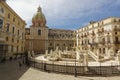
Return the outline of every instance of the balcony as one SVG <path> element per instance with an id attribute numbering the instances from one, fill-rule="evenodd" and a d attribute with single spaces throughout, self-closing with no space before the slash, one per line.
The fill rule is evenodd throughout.
<path id="1" fill-rule="evenodd" d="M 120 41 L 115 41 L 114 44 L 120 44 Z"/>

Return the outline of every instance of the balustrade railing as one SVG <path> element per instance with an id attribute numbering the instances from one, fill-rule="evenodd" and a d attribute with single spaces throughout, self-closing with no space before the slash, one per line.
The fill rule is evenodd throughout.
<path id="1" fill-rule="evenodd" d="M 54 62 L 49 62 L 49 63 L 41 61 L 36 61 L 38 62 L 33 61 L 29 61 L 31 67 L 37 68 L 38 69 L 42 71 L 48 72 L 52 72 L 59 73 L 68 74 L 75 75 L 75 77 L 79 75 L 79 76 L 84 75 L 88 75 L 86 76 L 90 75 L 94 76 L 92 75 L 108 76 L 106 75 L 111 76 L 109 75 L 113 76 L 116 75 L 120 75 L 120 65 L 116 65 L 112 66 L 114 65 L 107 66 L 103 66 L 101 62 L 99 66 L 82 66 L 77 64 L 73 64 L 67 63 L 60 65 L 62 64 L 57 64 Z"/>

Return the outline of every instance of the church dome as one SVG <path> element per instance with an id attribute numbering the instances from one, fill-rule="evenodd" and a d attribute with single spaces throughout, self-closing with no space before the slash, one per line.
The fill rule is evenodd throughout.
<path id="1" fill-rule="evenodd" d="M 38 27 L 42 27 L 46 25 L 46 20 L 44 14 L 42 12 L 40 7 L 38 7 L 38 9 L 37 13 L 33 16 L 32 20 L 33 26 Z"/>

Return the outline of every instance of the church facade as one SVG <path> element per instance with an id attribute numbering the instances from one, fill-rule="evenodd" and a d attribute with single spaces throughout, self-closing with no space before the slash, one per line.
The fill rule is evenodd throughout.
<path id="1" fill-rule="evenodd" d="M 51 50 L 55 50 L 57 46 L 58 47 L 60 48 L 58 49 L 65 50 L 67 48 L 69 50 L 73 47 L 75 39 L 74 41 L 73 36 L 73 32 L 75 31 L 70 30 L 54 29 L 52 29 L 46 26 L 46 20 L 44 14 L 43 14 L 41 9 L 39 6 L 37 13 L 33 16 L 32 21 L 32 26 L 31 24 L 30 28 L 26 28 L 25 34 L 26 38 L 26 44 L 25 42 L 26 47 L 26 51 L 33 51 L 37 53 L 45 53 L 46 50 L 50 51 Z"/>

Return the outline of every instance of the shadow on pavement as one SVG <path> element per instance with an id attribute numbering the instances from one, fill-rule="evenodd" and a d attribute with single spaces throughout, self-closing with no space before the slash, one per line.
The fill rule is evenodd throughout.
<path id="1" fill-rule="evenodd" d="M 19 65 L 19 61 L 21 61 L 21 59 L 17 59 L 15 60 L 7 61 L 3 63 L 0 63 L 0 80 L 19 80 L 19 79 L 29 68 L 29 67 L 22 63 L 21 64 L 21 68 Z"/>

